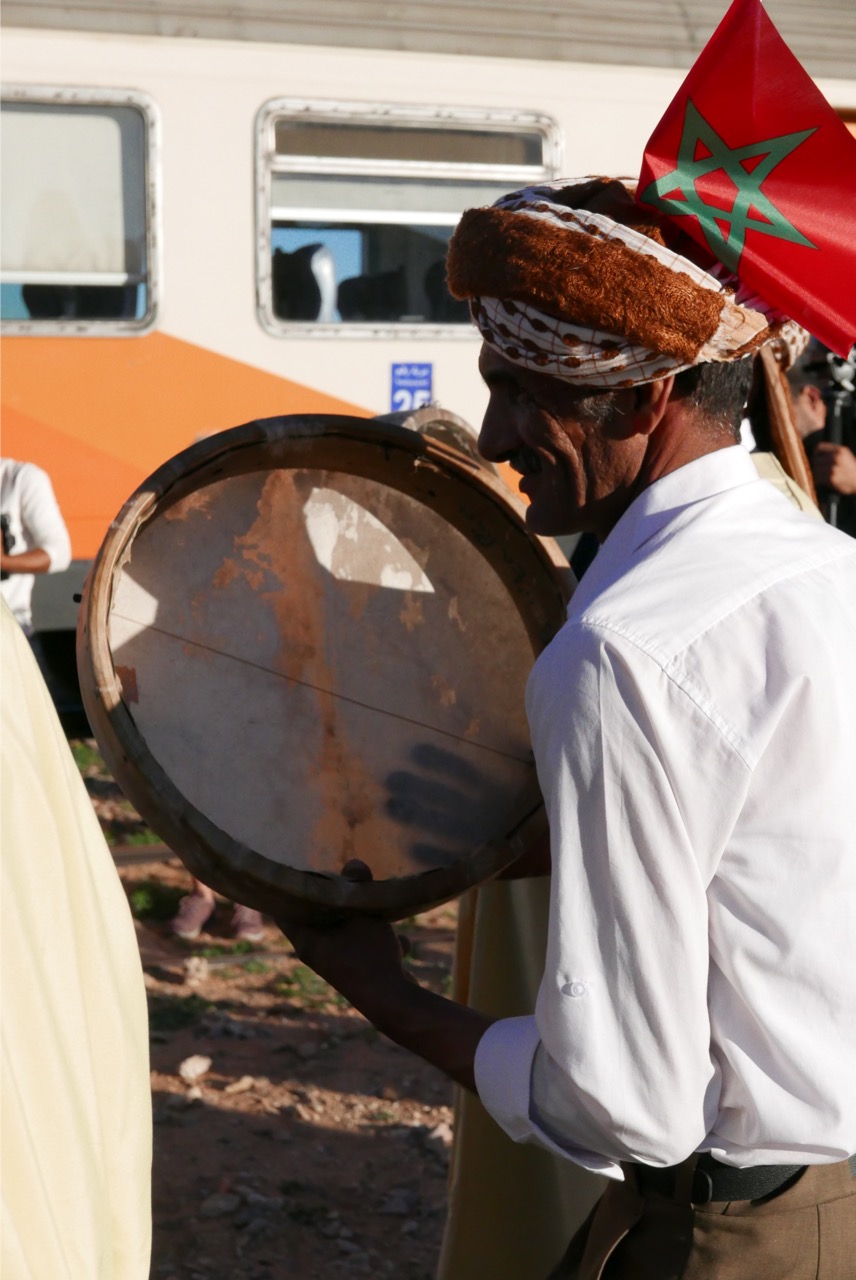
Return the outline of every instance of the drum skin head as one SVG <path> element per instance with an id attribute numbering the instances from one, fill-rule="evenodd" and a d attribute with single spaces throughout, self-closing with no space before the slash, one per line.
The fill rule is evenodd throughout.
<path id="1" fill-rule="evenodd" d="M 264 419 L 206 438 L 165 464 L 127 501 L 100 550 L 84 594 L 78 637 L 78 658 L 85 709 L 108 766 L 144 818 L 198 878 L 225 895 L 273 915 L 312 918 L 358 911 L 399 919 L 458 894 L 502 870 L 544 824 L 525 718 L 524 687 L 533 659 L 565 619 L 568 570 L 558 546 L 526 533 L 523 507 L 491 470 L 447 443 L 388 421 L 326 416 Z M 339 873 L 353 857 L 368 863 L 374 880 L 356 884 Z"/>

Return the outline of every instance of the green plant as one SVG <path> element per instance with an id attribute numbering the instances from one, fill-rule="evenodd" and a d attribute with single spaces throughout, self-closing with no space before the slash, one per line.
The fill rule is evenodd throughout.
<path id="1" fill-rule="evenodd" d="M 211 1002 L 194 993 L 188 996 L 179 996 L 151 994 L 148 1001 L 149 1029 L 153 1032 L 162 1032 L 178 1030 L 199 1024 L 207 1012 L 214 1006 Z"/>
<path id="2" fill-rule="evenodd" d="M 128 895 L 132 913 L 137 919 L 169 920 L 175 915 L 181 898 L 184 894 L 184 890 L 176 886 L 167 885 L 155 878 L 149 878 L 130 889 Z"/>
<path id="3" fill-rule="evenodd" d="M 81 771 L 94 768 L 106 773 L 106 766 L 101 755 L 94 744 L 83 738 L 69 742 L 76 765 Z"/>
<path id="4" fill-rule="evenodd" d="M 148 828 L 142 827 L 131 831 L 124 835 L 122 842 L 128 846 L 141 846 L 158 845 L 162 843 L 161 839 L 155 832 Z"/>

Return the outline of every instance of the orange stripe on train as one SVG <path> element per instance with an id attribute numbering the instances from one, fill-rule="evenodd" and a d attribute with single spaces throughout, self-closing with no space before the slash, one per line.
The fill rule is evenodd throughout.
<path id="1" fill-rule="evenodd" d="M 340 413 L 370 416 L 364 408 L 161 333 L 135 338 L 84 338 L 6 337 L 2 345 L 3 453 L 7 456 L 34 461 L 49 473 L 70 530 L 75 559 L 89 559 L 96 553 L 110 522 L 131 492 L 161 463 L 200 437 L 253 419 L 291 413 Z"/>

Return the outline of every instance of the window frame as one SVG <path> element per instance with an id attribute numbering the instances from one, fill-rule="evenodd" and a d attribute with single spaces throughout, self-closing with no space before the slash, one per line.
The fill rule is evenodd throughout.
<path id="1" fill-rule="evenodd" d="M 108 107 L 126 107 L 137 110 L 143 116 L 144 138 L 144 209 L 147 270 L 143 278 L 146 285 L 146 311 L 142 317 L 129 319 L 75 317 L 58 319 L 3 319 L 0 326 L 4 335 L 69 336 L 111 337 L 116 336 L 139 336 L 152 330 L 157 324 L 161 295 L 161 121 L 158 106 L 149 95 L 135 90 L 70 86 L 28 85 L 18 84 L 3 85 L 2 103 L 11 105 L 26 104 L 53 106 Z M 44 283 L 65 283 L 60 277 L 46 272 Z M 19 282 L 7 279 L 4 272 L 0 279 L 3 284 Z M 94 278 L 76 282 L 96 284 L 102 282 Z"/>
<path id="2" fill-rule="evenodd" d="M 324 322 L 280 319 L 273 311 L 272 269 L 273 177 L 291 173 L 312 177 L 448 179 L 495 182 L 506 190 L 553 180 L 560 174 L 563 157 L 563 136 L 555 119 L 540 112 L 464 107 L 440 107 L 283 97 L 267 101 L 258 111 L 256 125 L 256 302 L 258 319 L 263 329 L 272 336 L 329 339 L 380 337 L 399 339 L 473 339 L 471 326 L 458 323 L 351 321 Z M 394 126 L 502 133 L 538 133 L 542 140 L 542 165 L 507 165 L 410 160 L 405 161 L 305 155 L 285 156 L 276 154 L 275 125 L 283 116 L 306 122 L 348 126 Z"/>

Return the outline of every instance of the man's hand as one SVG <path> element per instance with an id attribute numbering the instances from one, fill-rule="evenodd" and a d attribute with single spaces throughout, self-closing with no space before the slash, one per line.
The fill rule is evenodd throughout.
<path id="1" fill-rule="evenodd" d="M 846 446 L 821 440 L 812 450 L 811 459 L 812 470 L 816 484 L 846 495 L 856 494 L 856 455 Z"/>
<path id="2" fill-rule="evenodd" d="M 503 869 L 496 878 L 500 880 L 507 880 L 536 877 L 551 874 L 551 859 L 550 832 L 547 828 L 531 841 L 527 851 L 519 858 Z"/>
<path id="3" fill-rule="evenodd" d="M 475 1091 L 473 1065 L 477 1044 L 493 1020 L 422 988 L 404 969 L 402 942 L 388 922 L 368 917 L 357 916 L 327 925 L 311 925 L 284 918 L 277 922 L 292 944 L 298 957 L 351 1002 L 368 1020 L 391 1039 L 430 1062 L 466 1088 Z M 346 864 L 342 874 L 351 879 L 370 880 L 372 875 L 366 864 L 355 861 Z"/>
<path id="4" fill-rule="evenodd" d="M 405 971 L 402 962 L 407 949 L 406 940 L 399 937 L 387 921 L 365 916 L 353 916 L 341 921 L 317 925 L 282 919 L 277 922 L 291 943 L 299 959 L 337 990 L 369 1020 L 376 1024 L 383 1020 L 385 1008 L 400 998 L 402 985 L 414 981 Z M 372 880 L 371 871 L 364 863 L 354 860 L 345 865 L 342 874 L 348 879 L 362 881 Z"/>

